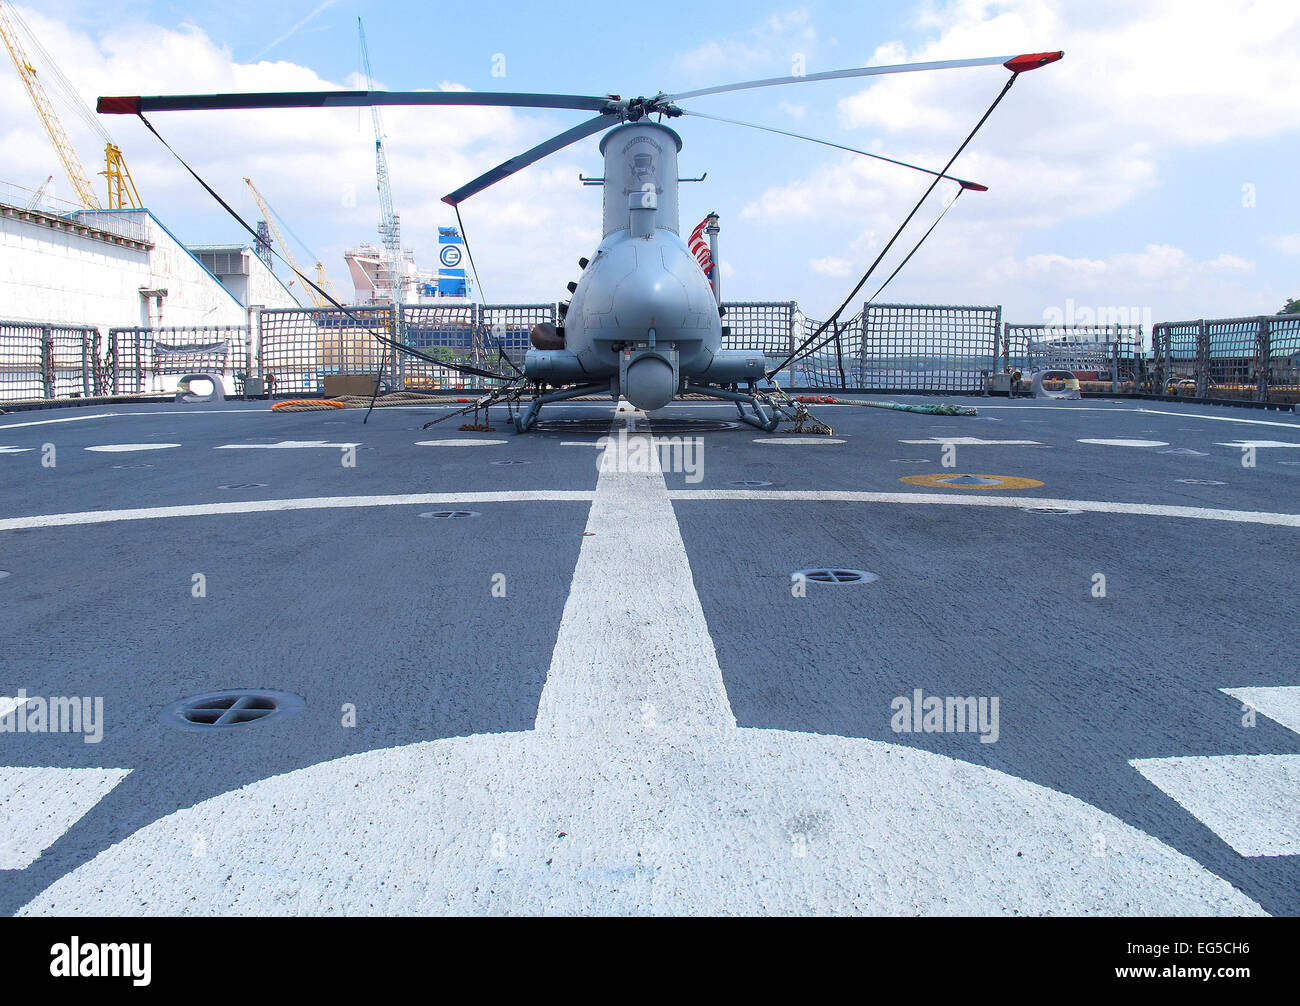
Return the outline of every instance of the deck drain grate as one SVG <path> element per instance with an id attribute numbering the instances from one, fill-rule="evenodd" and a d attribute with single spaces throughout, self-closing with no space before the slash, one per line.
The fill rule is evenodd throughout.
<path id="1" fill-rule="evenodd" d="M 1076 515 L 1084 512 L 1078 509 L 1061 507 L 1042 506 L 1038 507 L 1022 507 L 1023 512 L 1044 515 Z"/>
<path id="2" fill-rule="evenodd" d="M 1223 486 L 1227 484 L 1221 481 L 1189 478 L 1176 480 L 1181 484 L 1203 486 Z"/>
<path id="3" fill-rule="evenodd" d="M 806 580 L 820 583 L 835 584 L 866 583 L 873 582 L 879 579 L 878 575 L 869 571 L 834 567 L 822 567 L 798 570 L 792 573 L 792 578 L 801 577 Z"/>
<path id="4" fill-rule="evenodd" d="M 529 461 L 516 459 L 506 459 L 489 462 L 492 464 L 498 466 L 505 466 L 522 465 L 530 463 Z"/>
<path id="5" fill-rule="evenodd" d="M 773 485 L 771 481 L 753 480 L 736 480 L 729 483 L 734 486 L 755 488 L 758 487 L 768 487 Z"/>
<path id="6" fill-rule="evenodd" d="M 269 484 L 261 483 L 232 483 L 230 484 L 224 484 L 217 487 L 223 490 L 238 490 L 260 488 L 265 488 Z"/>
<path id="7" fill-rule="evenodd" d="M 169 725 L 193 731 L 206 731 L 226 729 L 265 721 L 298 711 L 306 704 L 301 697 L 290 693 L 260 689 L 232 689 L 201 694 L 174 702 L 164 708 L 160 714 L 160 720 Z"/>
<path id="8" fill-rule="evenodd" d="M 440 510 L 438 511 L 430 511 L 419 514 L 420 518 L 443 519 L 463 519 L 481 516 L 479 512 L 464 510 Z"/>

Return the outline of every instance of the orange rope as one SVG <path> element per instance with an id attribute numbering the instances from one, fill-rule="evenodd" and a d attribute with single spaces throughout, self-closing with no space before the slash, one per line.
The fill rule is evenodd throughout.
<path id="1" fill-rule="evenodd" d="M 346 404 L 340 401 L 332 400 L 309 399 L 307 400 L 288 400 L 271 405 L 272 411 L 295 406 L 297 411 L 303 408 L 347 408 Z"/>

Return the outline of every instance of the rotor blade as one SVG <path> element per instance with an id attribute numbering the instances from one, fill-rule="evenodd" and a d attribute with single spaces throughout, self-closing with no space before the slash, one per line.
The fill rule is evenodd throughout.
<path id="1" fill-rule="evenodd" d="M 959 60 L 949 60 L 858 68 L 794 76 L 770 78 L 712 87 L 665 96 L 665 100 L 672 103 L 695 97 L 731 91 L 793 83 L 933 70 L 998 65 L 1002 65 L 1016 73 L 1035 68 L 1062 58 L 1064 52 L 1051 52 L 1015 56 L 993 57 Z"/>
<path id="2" fill-rule="evenodd" d="M 147 96 L 98 97 L 97 111 L 104 114 L 137 114 L 150 111 L 336 107 L 391 105 L 491 106 L 558 108 L 600 111 L 611 105 L 611 97 L 500 92 L 449 91 L 306 91 Z"/>
<path id="3" fill-rule="evenodd" d="M 443 202 L 456 206 L 464 200 L 542 158 L 576 141 L 617 124 L 617 118 L 604 113 L 547 140 L 525 152 L 491 169 L 443 198 Z"/>
<path id="4" fill-rule="evenodd" d="M 964 189 L 971 189 L 977 191 L 987 191 L 987 186 L 892 158 L 836 143 L 773 127 L 682 109 L 684 115 L 692 116 L 757 129 L 819 144 L 883 161 L 921 172 L 955 181 Z"/>

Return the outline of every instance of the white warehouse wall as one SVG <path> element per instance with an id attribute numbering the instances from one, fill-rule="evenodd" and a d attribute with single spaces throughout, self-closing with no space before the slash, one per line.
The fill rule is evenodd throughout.
<path id="1" fill-rule="evenodd" d="M 247 324 L 247 309 L 147 210 L 106 211 L 85 216 L 84 222 L 91 226 L 109 216 L 121 217 L 124 224 L 135 224 L 152 248 L 133 247 L 50 226 L 48 216 L 5 207 L 0 219 L 0 319 L 93 325 L 97 327 L 239 325 Z M 251 293 L 267 297 L 266 306 L 292 306 L 296 303 L 277 280 L 260 277 Z M 156 299 L 141 297 L 140 289 L 167 289 L 159 317 Z"/>

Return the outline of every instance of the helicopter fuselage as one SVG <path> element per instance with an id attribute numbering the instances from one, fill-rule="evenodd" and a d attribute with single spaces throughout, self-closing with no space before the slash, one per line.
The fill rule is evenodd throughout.
<path id="1" fill-rule="evenodd" d="M 563 349 L 534 349 L 525 356 L 525 373 L 531 379 L 553 384 L 610 384 L 611 394 L 621 394 L 638 409 L 655 409 L 665 406 L 689 383 L 733 385 L 761 379 L 765 363 L 762 353 L 724 350 L 721 315 L 712 284 L 679 234 L 676 154 L 682 142 L 674 131 L 656 123 L 641 122 L 612 129 L 600 144 L 605 157 L 604 206 L 605 236 L 577 282 L 563 320 Z"/>

